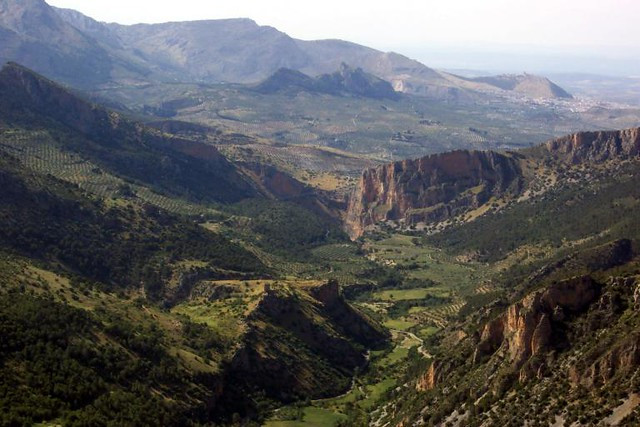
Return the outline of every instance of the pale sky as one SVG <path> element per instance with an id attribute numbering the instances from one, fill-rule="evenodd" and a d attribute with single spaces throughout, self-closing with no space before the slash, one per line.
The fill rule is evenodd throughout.
<path id="1" fill-rule="evenodd" d="M 568 52 L 579 55 L 608 55 L 632 60 L 637 57 L 640 68 L 640 0 L 399 0 L 389 1 L 333 0 L 315 1 L 293 0 L 160 0 L 46 0 L 51 5 L 75 9 L 97 20 L 124 24 L 247 17 L 263 25 L 271 25 L 295 38 L 308 39 L 337 38 L 352 41 L 382 50 L 394 50 L 426 62 L 434 50 L 459 47 L 483 50 L 524 50 L 545 55 L 561 55 Z"/>

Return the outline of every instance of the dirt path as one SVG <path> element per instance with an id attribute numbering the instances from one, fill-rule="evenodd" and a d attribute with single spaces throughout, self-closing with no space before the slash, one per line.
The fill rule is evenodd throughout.
<path id="1" fill-rule="evenodd" d="M 420 345 L 418 348 L 418 352 L 424 357 L 429 359 L 433 357 L 424 347 L 424 340 L 415 335 L 414 333 L 410 332 L 393 329 L 389 330 L 399 335 L 403 335 L 408 337 L 420 343 Z"/>

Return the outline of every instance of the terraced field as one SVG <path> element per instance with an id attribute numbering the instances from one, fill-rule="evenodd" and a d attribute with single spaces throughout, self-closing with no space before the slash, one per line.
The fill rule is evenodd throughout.
<path id="1" fill-rule="evenodd" d="M 394 234 L 382 238 L 368 238 L 363 247 L 368 259 L 380 265 L 394 268 L 404 272 L 408 280 L 427 281 L 424 286 L 406 289 L 385 289 L 372 293 L 373 301 L 364 303 L 363 306 L 375 312 L 382 313 L 389 317 L 385 324 L 390 328 L 411 331 L 425 338 L 437 331 L 446 327 L 452 319 L 456 317 L 468 300 L 475 296 L 496 292 L 487 278 L 493 273 L 487 266 L 477 263 L 460 261 L 434 248 L 422 245 L 420 241 L 408 235 Z M 393 304 L 408 304 L 405 314 L 398 314 L 392 309 Z"/>
<path id="2" fill-rule="evenodd" d="M 351 243 L 336 244 L 321 246 L 312 250 L 313 256 L 324 268 L 314 274 L 317 276 L 335 279 L 344 286 L 348 286 L 354 283 L 360 283 L 367 280 L 358 277 L 362 272 L 373 265 L 373 264 L 356 251 L 358 251 L 356 244 Z"/>
<path id="3" fill-rule="evenodd" d="M 20 130 L 5 130 L 0 133 L 0 149 L 17 158 L 29 168 L 37 172 L 54 176 L 60 179 L 77 185 L 83 190 L 103 199 L 109 199 L 124 196 L 123 191 L 151 204 L 173 213 L 188 215 L 217 214 L 216 210 L 210 207 L 194 204 L 178 198 L 165 196 L 157 193 L 146 187 L 126 182 L 122 179 L 101 169 L 98 165 L 84 159 L 77 154 L 63 150 L 47 132 L 35 131 L 31 132 Z"/>
<path id="4" fill-rule="evenodd" d="M 451 318 L 458 314 L 458 313 L 465 303 L 462 300 L 453 304 L 446 305 L 435 308 L 422 311 L 418 313 L 411 314 L 408 318 L 412 320 L 417 324 L 422 326 L 426 325 L 430 326 L 434 326 L 438 328 L 445 328 Z"/>
<path id="5" fill-rule="evenodd" d="M 411 236 L 398 234 L 394 234 L 384 239 L 376 241 L 371 239 L 366 241 L 363 247 L 369 259 L 384 265 L 394 265 L 406 268 L 409 277 L 415 279 L 430 280 L 442 287 L 449 290 L 454 290 L 461 296 L 472 295 L 477 285 L 481 281 L 490 273 L 485 265 L 479 263 L 461 262 L 439 250 L 422 244 L 416 239 Z"/>

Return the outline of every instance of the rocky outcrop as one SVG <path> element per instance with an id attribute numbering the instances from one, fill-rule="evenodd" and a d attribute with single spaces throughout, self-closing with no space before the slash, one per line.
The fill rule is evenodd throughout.
<path id="1" fill-rule="evenodd" d="M 429 367 L 425 373 L 419 378 L 416 384 L 416 391 L 427 391 L 431 390 L 436 387 L 440 377 L 440 370 L 439 370 L 436 362 L 434 361 Z"/>
<path id="2" fill-rule="evenodd" d="M 286 68 L 281 68 L 254 87 L 255 91 L 265 94 L 283 93 L 294 94 L 302 91 L 313 92 L 317 92 L 316 81 L 311 77 L 299 71 Z"/>
<path id="3" fill-rule="evenodd" d="M 441 221 L 467 209 L 477 208 L 488 201 L 492 196 L 502 196 L 509 193 L 516 194 L 521 190 L 521 172 L 517 158 L 511 155 L 493 152 L 473 151 L 455 151 L 429 156 L 415 160 L 406 160 L 381 166 L 364 172 L 357 187 L 351 196 L 345 222 L 347 230 L 353 238 L 359 237 L 367 226 L 383 221 L 392 220 L 410 223 Z"/>
<path id="4" fill-rule="evenodd" d="M 361 68 L 352 68 L 345 63 L 342 63 L 338 71 L 331 74 L 326 74 L 322 75 L 317 78 L 317 85 L 319 89 L 327 93 L 346 94 L 378 99 L 385 99 L 396 100 L 399 96 L 390 83 L 384 80 L 366 72 Z"/>
<path id="5" fill-rule="evenodd" d="M 554 322 L 561 321 L 566 314 L 581 312 L 598 297 L 600 288 L 598 284 L 594 282 L 590 276 L 581 276 L 558 282 L 543 290 L 530 294 L 521 301 L 510 306 L 505 313 L 485 325 L 476 349 L 477 356 L 491 354 L 498 351 L 503 354 L 514 368 L 519 368 L 531 357 L 541 353 L 551 345 L 554 333 Z"/>
<path id="6" fill-rule="evenodd" d="M 625 340 L 608 351 L 583 371 L 577 365 L 570 368 L 569 377 L 574 385 L 581 384 L 587 387 L 597 387 L 608 383 L 617 375 L 624 375 L 636 369 L 640 364 L 640 333 L 636 332 L 630 336 Z"/>
<path id="7" fill-rule="evenodd" d="M 570 135 L 547 142 L 543 145 L 555 158 L 561 161 L 572 164 L 577 164 L 586 162 L 599 163 L 612 159 L 622 159 L 640 156 L 640 128 L 625 129 L 627 130 L 611 131 L 583 132 Z"/>
<path id="8" fill-rule="evenodd" d="M 637 310 L 636 301 L 639 280 L 639 276 L 624 276 L 622 277 L 611 277 L 603 287 L 603 291 L 598 301 L 593 304 L 588 321 L 582 324 L 582 330 L 578 332 L 581 336 L 594 336 L 599 339 L 588 342 L 578 358 L 573 360 L 569 369 L 569 379 L 574 386 L 581 385 L 589 388 L 602 386 L 611 383 L 615 377 L 624 378 L 633 373 L 640 365 L 640 331 L 635 323 L 624 319 L 625 313 L 631 313 L 626 309 Z M 615 327 L 622 322 L 626 323 L 622 329 Z"/>

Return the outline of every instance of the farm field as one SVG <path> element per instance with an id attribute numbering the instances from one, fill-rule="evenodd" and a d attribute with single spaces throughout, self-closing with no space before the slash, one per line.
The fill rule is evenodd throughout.
<path id="1" fill-rule="evenodd" d="M 326 245 L 313 250 L 314 256 L 325 261 L 330 272 L 337 272 L 340 264 L 360 259 L 360 270 L 355 269 L 352 280 L 342 283 L 347 287 L 352 283 L 370 283 L 369 279 L 359 277 L 366 269 L 376 265 L 388 269 L 402 271 L 407 282 L 419 284 L 421 287 L 411 287 L 406 283 L 399 288 L 380 288 L 358 296 L 355 303 L 362 310 L 376 316 L 393 334 L 393 346 L 385 350 L 372 352 L 370 356 L 370 368 L 356 378 L 352 389 L 343 396 L 315 401 L 304 407 L 287 407 L 276 413 L 275 418 L 283 415 L 305 417 L 297 420 L 270 420 L 266 426 L 297 426 L 312 420 L 307 415 L 308 411 L 317 411 L 325 417 L 323 422 L 328 426 L 337 424 L 341 417 L 359 411 L 363 414 L 380 407 L 381 399 L 388 391 L 398 386 L 397 380 L 411 359 L 424 356 L 430 352 L 425 340 L 445 328 L 465 304 L 466 299 L 490 290 L 489 285 L 479 286 L 477 281 L 493 273 L 485 265 L 460 262 L 440 251 L 416 241 L 411 235 L 391 234 L 383 237 L 377 236 L 366 237 L 363 247 L 364 256 L 356 252 L 357 248 L 350 244 Z"/>
<path id="2" fill-rule="evenodd" d="M 552 105 L 498 97 L 482 101 L 453 103 L 416 96 L 403 96 L 397 101 L 325 95 L 303 92 L 293 94 L 277 93 L 264 95 L 244 86 L 231 84 L 209 85 L 167 84 L 114 89 L 108 93 L 109 97 L 124 102 L 135 110 L 150 106 L 158 108 L 171 99 L 184 101 L 185 106 L 176 110 L 173 119 L 203 124 L 230 134 L 244 134 L 252 137 L 239 143 L 221 142 L 218 148 L 232 160 L 249 160 L 269 163 L 318 188 L 333 190 L 347 188 L 363 169 L 382 162 L 419 157 L 430 154 L 458 149 L 497 150 L 521 148 L 579 130 L 602 128 L 621 128 L 633 125 L 633 114 L 625 118 L 578 109 L 570 102 L 559 101 Z"/>
<path id="3" fill-rule="evenodd" d="M 42 131 L 4 130 L 0 132 L 0 149 L 17 158 L 27 167 L 38 173 L 50 174 L 57 178 L 74 184 L 83 190 L 99 198 L 109 200 L 125 197 L 136 197 L 144 202 L 149 203 L 172 213 L 192 216 L 199 215 L 217 215 L 219 211 L 209 206 L 192 203 L 176 197 L 169 197 L 155 192 L 147 187 L 128 182 L 108 172 L 77 154 L 63 150 L 53 139 L 49 133 Z"/>

